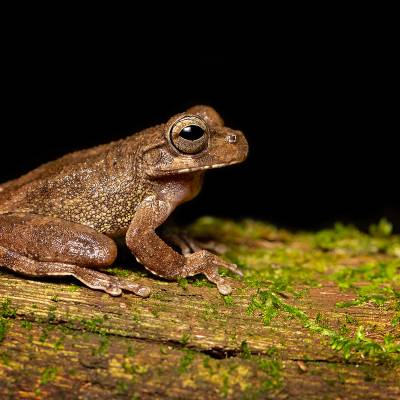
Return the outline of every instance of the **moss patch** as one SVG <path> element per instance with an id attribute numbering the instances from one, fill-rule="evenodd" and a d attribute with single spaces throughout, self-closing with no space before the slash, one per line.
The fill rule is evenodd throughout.
<path id="1" fill-rule="evenodd" d="M 396 252 L 400 245 L 400 237 L 391 234 L 392 226 L 388 221 L 382 220 L 370 227 L 370 233 L 362 232 L 353 226 L 348 226 L 338 223 L 332 228 L 313 233 L 304 232 L 292 233 L 258 221 L 247 220 L 236 222 L 207 217 L 199 220 L 191 228 L 191 233 L 200 240 L 209 237 L 227 244 L 230 248 L 225 257 L 240 266 L 244 272 L 244 284 L 249 288 L 254 288 L 258 291 L 250 297 L 247 310 L 248 314 L 253 315 L 256 311 L 260 314 L 264 325 L 270 325 L 273 319 L 278 317 L 294 319 L 311 332 L 327 339 L 327 345 L 339 353 L 347 360 L 352 357 L 390 362 L 399 362 L 400 346 L 400 333 L 396 331 L 382 335 L 380 339 L 367 338 L 373 324 L 365 326 L 349 315 L 345 314 L 345 322 L 335 328 L 324 322 L 324 315 L 310 316 L 301 306 L 303 300 L 307 300 L 309 290 L 329 281 L 355 298 L 345 302 L 336 302 L 336 308 L 346 308 L 369 304 L 393 313 L 391 325 L 396 328 L 400 322 L 400 255 Z"/>

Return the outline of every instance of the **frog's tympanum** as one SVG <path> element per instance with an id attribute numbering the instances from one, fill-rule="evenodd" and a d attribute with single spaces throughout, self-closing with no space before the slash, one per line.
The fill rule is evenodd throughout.
<path id="1" fill-rule="evenodd" d="M 184 113 L 176 115 L 166 123 L 145 130 L 121 140 L 89 149 L 75 152 L 43 165 L 19 178 L 0 185 L 0 265 L 18 273 L 30 276 L 73 276 L 91 288 L 103 290 L 111 295 L 120 295 L 123 289 L 144 297 L 150 294 L 149 288 L 99 271 L 110 266 L 115 260 L 117 253 L 116 238 L 124 237 L 128 247 L 138 261 L 154 274 L 167 279 L 192 276 L 201 273 L 218 286 L 219 293 L 228 294 L 232 289 L 218 273 L 218 267 L 222 266 L 240 275 L 240 271 L 236 265 L 227 262 L 207 250 L 200 250 L 187 254 L 181 254 L 168 245 L 154 232 L 161 225 L 178 205 L 195 197 L 200 190 L 205 170 L 239 163 L 246 158 L 248 150 L 246 139 L 241 132 L 225 127 L 222 119 L 213 108 L 205 106 L 195 106 Z"/>

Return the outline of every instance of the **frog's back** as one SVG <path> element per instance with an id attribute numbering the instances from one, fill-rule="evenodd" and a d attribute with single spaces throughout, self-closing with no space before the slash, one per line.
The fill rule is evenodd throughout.
<path id="1" fill-rule="evenodd" d="M 144 131 L 120 140 L 67 154 L 60 158 L 46 163 L 16 179 L 0 184 L 0 214 L 15 211 L 40 211 L 41 205 L 60 203 L 64 195 L 77 200 L 83 196 L 87 197 L 100 186 L 112 185 L 113 178 L 117 177 L 125 172 L 126 179 L 134 179 L 138 172 L 134 170 L 137 163 L 134 159 L 140 150 L 143 135 Z M 126 168 L 130 168 L 130 173 L 126 175 Z M 39 205 L 32 208 L 33 202 Z"/>
<path id="2" fill-rule="evenodd" d="M 0 184 L 0 206 L 11 193 L 15 193 L 18 189 L 33 182 L 48 179 L 61 173 L 66 169 L 73 168 L 77 165 L 83 162 L 90 162 L 107 152 L 110 146 L 119 142 L 112 142 L 112 143 L 100 145 L 92 148 L 81 150 L 67 154 L 55 160 L 45 163 L 16 179 Z"/>

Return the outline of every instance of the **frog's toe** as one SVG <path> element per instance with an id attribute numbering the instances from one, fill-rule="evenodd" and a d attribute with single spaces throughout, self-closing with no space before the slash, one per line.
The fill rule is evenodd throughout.
<path id="1" fill-rule="evenodd" d="M 215 264 L 223 267 L 242 277 L 243 277 L 243 273 L 236 264 L 230 263 L 224 260 L 219 258 L 217 263 L 216 261 Z"/>
<path id="2" fill-rule="evenodd" d="M 243 277 L 243 273 L 240 269 L 236 264 L 229 264 L 231 265 L 224 267 L 226 268 L 233 272 L 234 273 L 240 276 L 241 277 Z"/>
<path id="3" fill-rule="evenodd" d="M 142 287 L 138 290 L 137 294 L 142 297 L 147 297 L 149 296 L 151 292 L 150 288 L 146 287 L 142 286 L 144 287 Z"/>
<path id="4" fill-rule="evenodd" d="M 127 291 L 131 292 L 139 296 L 144 298 L 149 296 L 151 292 L 150 288 L 148 288 L 148 287 L 124 280 L 120 280 L 119 283 L 120 288 Z"/>
<path id="5" fill-rule="evenodd" d="M 232 289 L 229 285 L 225 284 L 217 284 L 218 291 L 223 295 L 228 295 L 232 293 Z"/>
<path id="6" fill-rule="evenodd" d="M 115 285 L 110 285 L 105 288 L 106 293 L 107 293 L 113 296 L 118 296 L 122 294 L 122 292 L 121 288 Z"/>

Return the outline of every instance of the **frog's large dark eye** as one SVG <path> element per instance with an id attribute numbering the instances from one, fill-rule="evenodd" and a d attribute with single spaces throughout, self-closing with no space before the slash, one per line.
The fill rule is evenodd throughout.
<path id="1" fill-rule="evenodd" d="M 206 123 L 201 119 L 194 116 L 187 116 L 175 122 L 170 131 L 170 139 L 174 147 L 179 151 L 186 154 L 197 154 L 206 148 L 208 143 L 208 133 Z"/>

